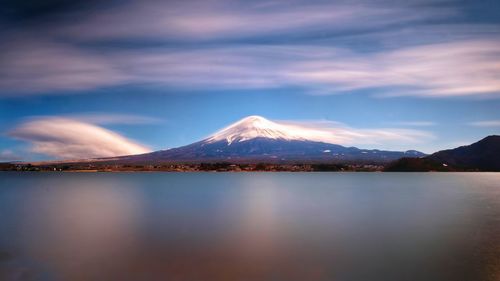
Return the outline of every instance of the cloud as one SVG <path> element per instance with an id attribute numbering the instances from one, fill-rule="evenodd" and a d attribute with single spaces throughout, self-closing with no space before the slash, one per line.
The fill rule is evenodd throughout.
<path id="1" fill-rule="evenodd" d="M 468 123 L 468 125 L 478 127 L 500 127 L 500 120 L 483 120 L 485 121 L 480 121 L 472 122 Z"/>
<path id="2" fill-rule="evenodd" d="M 498 24 L 473 23 L 448 23 L 444 24 L 420 24 L 407 26 L 399 28 L 382 29 L 373 32 L 357 33 L 340 36 L 334 39 L 333 44 L 347 46 L 362 44 L 362 49 L 370 51 L 385 50 L 395 50 L 418 46 L 437 44 L 441 43 L 498 38 L 499 34 L 499 28 Z"/>
<path id="3" fill-rule="evenodd" d="M 158 118 L 147 116 L 131 114 L 111 114 L 107 113 L 105 114 L 96 112 L 92 113 L 73 114 L 66 116 L 62 116 L 67 118 L 75 119 L 79 121 L 102 125 L 117 124 L 131 125 L 148 124 L 157 124 L 163 122 L 164 120 Z"/>
<path id="4" fill-rule="evenodd" d="M 368 90 L 379 97 L 409 96 L 430 97 L 481 96 L 498 98 L 500 94 L 500 63 L 498 23 L 472 21 L 464 18 L 464 7 L 455 3 L 420 0 L 406 1 L 323 1 L 154 1 L 128 1 L 124 4 L 104 5 L 94 9 L 74 10 L 37 28 L 33 27 L 7 32 L 0 46 L 0 96 L 35 94 L 80 93 L 95 89 L 132 84 L 203 89 L 207 87 L 215 89 L 261 89 L 297 87 L 311 94 L 334 94 Z"/>
<path id="5" fill-rule="evenodd" d="M 302 87 L 312 93 L 335 94 L 365 89 L 374 90 L 385 96 L 410 95 L 428 97 L 468 96 L 479 95 L 500 96 L 500 55 L 498 51 L 499 40 L 471 40 L 419 46 L 388 52 L 360 53 L 349 50 L 320 46 L 256 46 L 222 49 L 150 54 L 133 63 L 140 75 L 156 81 L 180 86 L 256 88 L 295 86 Z"/>
<path id="6" fill-rule="evenodd" d="M 289 132 L 296 135 L 303 136 L 309 139 L 322 142 L 353 146 L 361 145 L 362 146 L 369 146 L 373 148 L 387 149 L 389 146 L 392 149 L 411 149 L 410 145 L 423 144 L 435 138 L 433 134 L 429 132 L 421 130 L 397 128 L 355 128 L 339 122 L 322 120 L 318 121 L 311 120 L 307 121 L 296 121 L 282 120 L 276 122 L 285 128 Z"/>
<path id="7" fill-rule="evenodd" d="M 37 45 L 33 50 L 19 50 L 4 54 L 5 67 L 1 69 L 0 87 L 6 95 L 5 90 L 33 92 L 88 89 L 126 84 L 148 84 L 182 88 L 245 89 L 264 89 L 294 86 L 303 88 L 307 92 L 315 94 L 330 94 L 347 93 L 358 90 L 371 90 L 379 96 L 388 97 L 409 95 L 423 97 L 477 96 L 500 97 L 500 54 L 497 47 L 500 43 L 500 39 L 478 40 L 474 39 L 404 48 L 391 51 L 361 53 L 346 49 L 312 45 L 279 46 L 262 45 L 223 47 L 184 50 L 159 48 L 137 51 L 118 51 L 102 54 L 88 54 L 73 50 L 71 46 Z"/>
<path id="8" fill-rule="evenodd" d="M 84 113 L 76 113 L 64 115 L 58 115 L 58 117 L 69 119 L 86 123 L 89 123 L 97 125 L 135 125 L 154 124 L 158 124 L 164 122 L 164 120 L 159 118 L 148 116 L 133 114 L 112 113 L 90 112 L 86 112 Z M 53 116 L 42 116 L 31 116 L 30 119 L 34 120 L 53 117 Z"/>
<path id="9" fill-rule="evenodd" d="M 48 155 L 60 159 L 75 159 L 105 157 L 145 153 L 151 151 L 147 147 L 130 140 L 116 133 L 98 126 L 80 121 L 66 118 L 56 117 L 47 117 L 25 122 L 10 132 L 9 135 L 15 138 L 26 141 L 31 143 L 31 148 L 32 152 Z"/>
<path id="10" fill-rule="evenodd" d="M 75 23 L 69 24 L 58 31 L 64 35 L 85 40 L 131 38 L 146 38 L 187 41 L 198 40 L 211 40 L 229 38 L 248 38 L 261 36 L 288 35 L 300 33 L 364 30 L 371 30 L 393 24 L 400 24 L 414 22 L 421 22 L 455 15 L 457 11 L 453 7 L 441 8 L 424 4 L 428 1 L 407 1 L 403 4 L 396 1 L 380 1 L 375 4 L 369 1 L 233 1 L 226 0 L 210 1 L 133 1 L 121 6 L 114 6 L 91 13 Z"/>
<path id="11" fill-rule="evenodd" d="M 352 54 L 345 56 L 334 56 L 300 62 L 291 68 L 291 76 L 296 80 L 323 86 L 326 92 L 350 91 L 362 89 L 376 89 L 384 96 L 397 96 L 410 95 L 428 97 L 466 96 L 477 95 L 499 96 L 500 92 L 500 54 L 497 47 L 499 40 L 467 40 L 426 45 L 401 49 L 389 52 L 362 54 Z"/>
<path id="12" fill-rule="evenodd" d="M 99 88 L 127 83 L 130 79 L 125 73 L 116 69 L 114 64 L 101 55 L 66 44 L 57 43 L 42 39 L 16 39 L 7 43 L 2 44 L 0 48 L 0 60 L 2 64 L 0 68 L 0 88 L 2 93 L 10 95 L 50 92 L 77 91 Z"/>

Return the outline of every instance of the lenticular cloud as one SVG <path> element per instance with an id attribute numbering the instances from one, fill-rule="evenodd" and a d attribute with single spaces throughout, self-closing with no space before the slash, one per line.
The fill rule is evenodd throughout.
<path id="1" fill-rule="evenodd" d="M 16 138 L 30 142 L 32 145 L 32 151 L 61 159 L 65 159 L 105 157 L 145 153 L 150 151 L 148 148 L 112 131 L 106 129 L 95 125 L 71 119 L 55 117 L 50 117 L 29 121 L 21 125 L 9 133 Z"/>

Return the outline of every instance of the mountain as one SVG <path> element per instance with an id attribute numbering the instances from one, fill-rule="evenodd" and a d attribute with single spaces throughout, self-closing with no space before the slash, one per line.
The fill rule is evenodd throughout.
<path id="1" fill-rule="evenodd" d="M 296 127 L 282 124 L 271 121 L 259 116 L 249 116 L 219 131 L 205 139 L 186 146 L 139 155 L 134 155 L 101 160 L 124 164 L 128 163 L 141 164 L 149 164 L 169 162 L 186 163 L 216 162 L 253 163 L 263 162 L 272 163 L 290 163 L 294 162 L 309 163 L 347 163 L 351 162 L 362 163 L 386 163 L 404 157 L 421 157 L 426 155 L 414 150 L 405 152 L 361 149 L 354 147 L 345 147 L 340 145 L 322 142 L 314 140 L 308 132 Z"/>
<path id="2" fill-rule="evenodd" d="M 500 171 L 500 136 L 496 135 L 491 135 L 473 144 L 452 149 L 440 151 L 420 159 L 410 159 L 404 158 L 397 161 L 388 166 L 387 170 L 390 171 L 465 171 L 473 170 L 482 171 Z"/>

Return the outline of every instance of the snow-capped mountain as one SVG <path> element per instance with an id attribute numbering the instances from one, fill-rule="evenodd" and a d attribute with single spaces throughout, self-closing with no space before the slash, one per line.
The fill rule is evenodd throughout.
<path id="1" fill-rule="evenodd" d="M 292 125 L 277 123 L 258 116 L 249 116 L 229 126 L 198 142 L 181 147 L 144 154 L 120 157 L 113 160 L 123 163 L 150 163 L 173 162 L 236 162 L 241 163 L 246 162 L 250 163 L 261 162 L 275 163 L 280 162 L 321 163 L 346 163 L 350 162 L 377 163 L 389 162 L 404 157 L 421 157 L 426 154 L 416 151 L 409 151 L 405 152 L 361 149 L 354 147 L 347 147 L 335 144 L 318 141 L 314 138 L 314 130 L 304 129 Z"/>
<path id="2" fill-rule="evenodd" d="M 205 140 L 206 142 L 211 143 L 223 140 L 226 140 L 228 144 L 232 144 L 234 142 L 242 142 L 257 138 L 264 138 L 276 140 L 285 140 L 289 141 L 294 140 L 306 140 L 306 139 L 286 126 L 271 121 L 260 116 L 249 116 L 217 132 L 213 135 Z"/>

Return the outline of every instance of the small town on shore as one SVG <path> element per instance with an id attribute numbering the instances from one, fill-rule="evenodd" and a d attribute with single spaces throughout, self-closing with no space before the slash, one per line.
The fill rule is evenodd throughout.
<path id="1" fill-rule="evenodd" d="M 52 172 L 124 172 L 129 171 L 146 172 L 150 171 L 167 172 L 255 172 L 311 172 L 334 171 L 383 171 L 385 166 L 374 164 L 269 164 L 265 163 L 247 164 L 239 164 L 222 162 L 220 163 L 174 164 L 144 165 L 116 165 L 74 164 L 70 165 L 66 164 L 36 165 L 25 163 L 20 164 L 12 163 L 6 163 L 0 164 L 0 171 L 29 171 Z"/>

